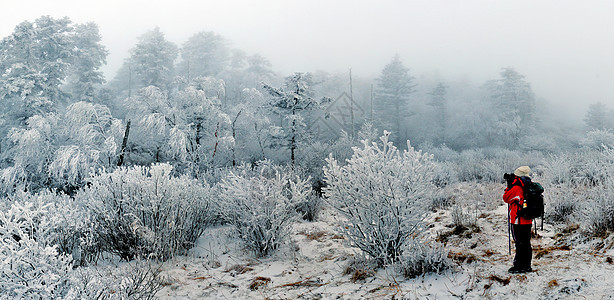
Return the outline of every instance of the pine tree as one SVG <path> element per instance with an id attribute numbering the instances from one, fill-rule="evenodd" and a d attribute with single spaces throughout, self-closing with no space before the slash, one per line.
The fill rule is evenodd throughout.
<path id="1" fill-rule="evenodd" d="M 70 93 L 73 102 L 82 101 L 94 102 L 97 95 L 97 91 L 100 86 L 105 83 L 104 75 L 100 69 L 106 62 L 108 51 L 101 43 L 101 37 L 99 33 L 98 25 L 94 23 L 89 23 L 81 25 L 75 25 L 74 48 L 75 54 L 66 90 Z"/>
<path id="2" fill-rule="evenodd" d="M 490 142 L 494 143 L 498 142 L 508 146 L 517 146 L 520 140 L 532 127 L 536 123 L 535 116 L 535 97 L 532 89 L 529 83 L 525 80 L 525 76 L 520 74 L 512 68 L 503 68 L 500 74 L 502 78 L 486 82 L 485 87 L 488 93 L 489 103 L 492 108 L 492 124 L 490 124 L 491 132 Z"/>
<path id="3" fill-rule="evenodd" d="M 591 129 L 595 129 L 600 130 L 607 129 L 610 127 L 608 121 L 608 110 L 606 105 L 600 102 L 598 102 L 590 105 L 586 114 L 584 120 L 587 126 Z"/>
<path id="4" fill-rule="evenodd" d="M 409 73 L 409 69 L 404 66 L 400 59 L 400 55 L 395 55 L 392 61 L 384 67 L 380 76 L 377 80 L 376 92 L 375 111 L 377 119 L 377 124 L 382 129 L 391 130 L 396 138 L 396 144 L 402 145 L 401 141 L 406 139 L 403 125 L 407 116 L 410 112 L 409 105 L 410 94 L 414 92 L 415 83 L 413 84 L 414 78 Z"/>
<path id="5" fill-rule="evenodd" d="M 164 90 L 168 89 L 174 74 L 174 63 L 178 55 L 178 50 L 176 45 L 166 40 L 164 34 L 157 27 L 139 37 L 139 41 L 135 47 L 131 50 L 131 56 L 125 64 L 129 65 L 128 71 L 131 71 L 134 84 L 133 88 L 140 88 L 150 86 L 154 86 Z"/>
<path id="6" fill-rule="evenodd" d="M 447 128 L 447 123 L 448 119 L 447 112 L 447 100 L 446 96 L 448 87 L 443 83 L 439 83 L 431 92 L 432 99 L 428 104 L 434 107 L 436 115 L 435 119 L 436 119 L 438 129 L 437 136 L 437 144 L 445 144 L 446 140 L 445 140 Z"/>
<path id="7" fill-rule="evenodd" d="M 17 120 L 19 125 L 25 125 L 26 120 L 31 116 L 55 111 L 60 101 L 65 99 L 66 95 L 60 88 L 64 81 L 72 59 L 74 55 L 73 30 L 69 18 L 55 19 L 45 15 L 31 23 L 27 21 L 23 22 L 16 27 L 13 34 L 3 39 L 0 45 L 0 68 L 3 72 L 0 76 L 0 103 L 2 103 L 0 110 L 6 109 L 4 113 L 10 113 L 13 119 Z"/>
<path id="8" fill-rule="evenodd" d="M 310 87 L 311 83 L 311 74 L 307 73 L 295 73 L 294 75 L 287 77 L 283 88 L 276 88 L 264 83 L 264 88 L 273 98 L 270 103 L 271 107 L 284 118 L 288 120 L 287 124 L 287 128 L 281 131 L 279 137 L 282 141 L 282 145 L 288 147 L 291 154 L 290 159 L 293 166 L 295 163 L 295 152 L 301 144 L 306 142 L 307 133 L 305 131 L 306 125 L 304 121 L 304 112 L 310 110 L 321 108 L 322 103 L 330 101 L 327 97 L 317 100 L 313 98 L 313 92 Z"/>
<path id="9" fill-rule="evenodd" d="M 178 74 L 189 79 L 201 76 L 216 76 L 226 68 L 229 62 L 230 52 L 225 39 L 221 36 L 212 32 L 199 32 L 188 39 L 182 46 L 180 51 L 182 60 L 178 66 Z"/>

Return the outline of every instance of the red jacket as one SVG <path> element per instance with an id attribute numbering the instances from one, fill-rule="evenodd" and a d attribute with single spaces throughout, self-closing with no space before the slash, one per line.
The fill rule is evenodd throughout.
<path id="1" fill-rule="evenodd" d="M 508 212 L 510 219 L 510 223 L 514 224 L 527 225 L 532 225 L 532 220 L 521 217 L 517 217 L 517 214 L 521 207 L 521 203 L 523 203 L 524 199 L 524 195 L 522 187 L 522 181 L 518 178 L 516 178 L 511 188 L 506 188 L 503 198 L 504 202 L 510 204 Z"/>

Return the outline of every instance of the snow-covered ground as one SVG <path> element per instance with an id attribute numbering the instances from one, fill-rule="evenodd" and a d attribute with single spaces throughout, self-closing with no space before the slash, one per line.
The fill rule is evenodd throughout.
<path id="1" fill-rule="evenodd" d="M 330 209 L 323 210 L 318 222 L 302 222 L 295 224 L 291 242 L 271 257 L 257 259 L 245 251 L 238 240 L 229 237 L 230 227 L 211 228 L 205 232 L 189 256 L 179 257 L 165 263 L 162 268 L 167 284 L 156 296 L 162 299 L 483 299 L 614 299 L 614 237 L 590 242 L 574 242 L 575 226 L 545 224 L 533 239 L 533 273 L 513 275 L 507 273 L 513 257 L 508 251 L 506 207 L 500 199 L 501 185 L 464 185 L 448 188 L 458 203 L 466 203 L 468 215 L 474 214 L 478 225 L 461 232 L 452 233 L 451 207 L 434 212 L 428 217 L 431 225 L 428 231 L 435 237 L 446 240 L 446 249 L 455 263 L 455 268 L 442 274 L 430 274 L 412 279 L 406 279 L 392 267 L 380 270 L 376 273 L 359 278 L 361 274 L 345 274 L 347 263 L 359 251 L 347 246 L 335 229 L 340 216 Z"/>

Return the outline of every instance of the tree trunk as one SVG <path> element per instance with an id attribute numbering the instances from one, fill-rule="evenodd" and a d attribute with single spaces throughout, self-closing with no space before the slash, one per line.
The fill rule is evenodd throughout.
<path id="1" fill-rule="evenodd" d="M 296 139 L 296 128 L 295 130 L 296 125 L 296 121 L 294 117 L 295 116 L 295 112 L 293 111 L 292 113 L 293 117 L 291 131 L 291 143 L 290 147 L 291 153 L 291 162 L 293 169 L 295 165 L 295 159 Z"/>
<path id="2" fill-rule="evenodd" d="M 125 132 L 122 144 L 118 161 L 117 166 L 122 166 L 124 162 L 124 158 L 127 145 L 127 141 L 128 139 L 131 122 L 132 121 L 128 120 L 126 126 Z"/>

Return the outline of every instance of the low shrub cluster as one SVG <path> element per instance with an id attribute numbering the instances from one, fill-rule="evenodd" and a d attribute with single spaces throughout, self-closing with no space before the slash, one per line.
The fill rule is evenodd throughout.
<path id="1" fill-rule="evenodd" d="M 236 172 L 231 172 L 220 182 L 219 200 L 217 204 L 217 209 L 224 222 L 231 225 L 239 238 L 245 243 L 246 247 L 255 253 L 259 257 L 268 255 L 278 248 L 286 239 L 289 235 L 292 223 L 298 216 L 297 207 L 305 204 L 312 195 L 312 190 L 308 180 L 297 175 L 290 177 L 291 172 L 284 168 L 264 163 L 253 169 L 245 166 Z"/>

